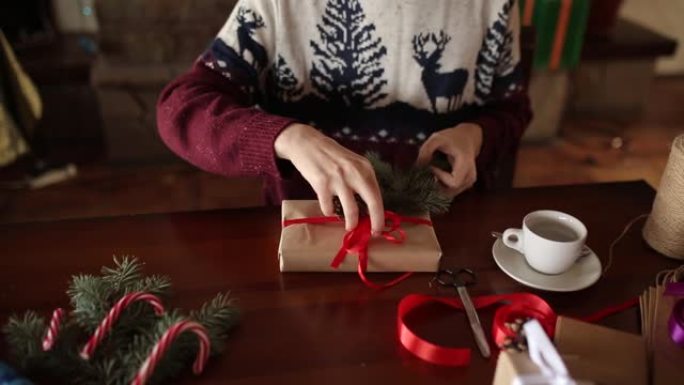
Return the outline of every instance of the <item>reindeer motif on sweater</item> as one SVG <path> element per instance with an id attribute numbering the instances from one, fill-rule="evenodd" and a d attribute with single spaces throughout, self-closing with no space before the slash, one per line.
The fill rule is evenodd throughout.
<path id="1" fill-rule="evenodd" d="M 447 105 L 446 112 L 450 111 L 459 105 L 462 98 L 463 91 L 468 80 L 468 71 L 465 69 L 457 69 L 450 72 L 440 72 L 441 65 L 439 62 L 442 57 L 445 48 L 451 37 L 443 31 L 440 31 L 439 36 L 434 33 L 419 34 L 413 37 L 414 60 L 423 68 L 421 76 L 421 79 L 431 103 L 433 113 L 438 114 L 436 103 L 438 98 L 447 98 Z M 430 42 L 434 46 L 432 50 L 428 51 L 425 46 Z"/>
<path id="2" fill-rule="evenodd" d="M 251 54 L 252 60 L 251 64 L 258 68 L 263 68 L 267 62 L 267 54 L 265 48 L 254 39 L 253 36 L 256 29 L 266 27 L 262 17 L 252 10 L 239 6 L 236 18 L 239 25 L 236 31 L 238 37 L 239 51 L 240 55 L 244 57 L 245 50 Z"/>

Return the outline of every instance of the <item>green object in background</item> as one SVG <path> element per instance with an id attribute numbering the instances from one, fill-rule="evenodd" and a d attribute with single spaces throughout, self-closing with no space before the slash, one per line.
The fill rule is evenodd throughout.
<path id="1" fill-rule="evenodd" d="M 535 69 L 570 69 L 576 66 L 579 62 L 584 41 L 591 0 L 519 0 L 522 24 L 527 25 L 525 18 L 525 6 L 533 6 L 531 24 L 535 26 L 536 40 L 535 51 L 533 63 Z M 565 2 L 569 7 L 569 17 L 562 50 L 559 59 L 557 68 L 553 68 L 552 59 L 558 26 L 558 22 Z"/>

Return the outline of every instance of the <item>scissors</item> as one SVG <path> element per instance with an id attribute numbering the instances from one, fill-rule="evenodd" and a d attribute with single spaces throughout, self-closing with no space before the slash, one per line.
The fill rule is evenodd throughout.
<path id="1" fill-rule="evenodd" d="M 463 304 L 477 345 L 481 353 L 484 358 L 489 358 L 491 354 L 489 343 L 488 343 L 478 316 L 466 287 L 477 283 L 477 276 L 471 269 L 463 268 L 454 271 L 446 269 L 438 272 L 432 280 L 434 283 L 435 281 L 441 286 L 456 289 Z"/>

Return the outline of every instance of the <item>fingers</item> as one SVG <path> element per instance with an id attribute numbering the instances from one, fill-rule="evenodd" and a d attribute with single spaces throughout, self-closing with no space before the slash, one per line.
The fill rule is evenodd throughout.
<path id="1" fill-rule="evenodd" d="M 452 174 L 442 170 L 436 167 L 431 167 L 432 172 L 436 177 L 446 188 L 450 190 L 454 190 L 459 187 L 457 182 Z"/>
<path id="2" fill-rule="evenodd" d="M 446 172 L 436 167 L 431 167 L 432 170 L 436 177 L 446 188 L 448 195 L 455 196 L 472 187 L 476 180 L 476 172 L 474 167 L 469 167 L 461 165 L 457 166 L 455 163 L 453 172 L 451 173 Z"/>
<path id="3" fill-rule="evenodd" d="M 371 222 L 371 228 L 374 235 L 379 234 L 384 228 L 385 224 L 384 211 L 384 207 L 380 190 L 374 175 L 374 173 L 372 180 L 365 181 L 368 182 L 358 189 L 359 194 L 365 203 L 366 203 Z"/>
<path id="4" fill-rule="evenodd" d="M 357 226 L 358 222 L 359 209 L 355 199 L 354 198 L 354 194 L 352 190 L 345 186 L 341 186 L 337 191 L 337 195 L 339 198 L 343 209 L 345 221 L 345 229 L 348 231 L 353 230 Z"/>
<path id="5" fill-rule="evenodd" d="M 424 166 L 430 164 L 435 151 L 437 151 L 442 143 L 439 138 L 433 134 L 426 140 L 420 148 L 419 151 L 416 163 L 421 166 Z"/>
<path id="6" fill-rule="evenodd" d="M 316 193 L 322 213 L 326 216 L 333 216 L 335 213 L 332 197 L 332 195 L 329 190 L 326 189 Z"/>

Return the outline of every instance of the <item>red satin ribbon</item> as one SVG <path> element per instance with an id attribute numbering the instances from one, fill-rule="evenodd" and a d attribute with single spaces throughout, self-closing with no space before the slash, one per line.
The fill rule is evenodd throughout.
<path id="1" fill-rule="evenodd" d="M 451 366 L 469 366 L 471 353 L 469 348 L 451 348 L 432 343 L 418 336 L 406 325 L 405 320 L 406 315 L 416 308 L 429 303 L 441 303 L 456 309 L 463 310 L 463 305 L 459 298 L 429 296 L 425 295 L 413 294 L 405 297 L 400 301 L 398 311 L 397 324 L 400 342 L 407 350 L 422 359 L 433 364 Z M 492 334 L 497 345 L 502 344 L 505 338 L 514 334 L 504 326 L 504 322 L 510 322 L 519 317 L 533 317 L 538 319 L 544 329 L 549 335 L 553 335 L 557 315 L 545 301 L 536 295 L 525 293 L 511 293 L 513 294 L 491 295 L 472 297 L 473 304 L 476 309 L 482 309 L 496 304 L 507 303 L 497 309 L 494 318 Z"/>
<path id="2" fill-rule="evenodd" d="M 367 286 L 374 289 L 381 289 L 390 287 L 396 285 L 410 276 L 413 272 L 408 272 L 384 284 L 379 284 L 374 282 L 367 278 L 366 274 L 368 262 L 368 246 L 371 239 L 371 223 L 369 216 L 359 217 L 359 222 L 353 230 L 346 232 L 343 238 L 341 247 L 331 263 L 331 267 L 336 268 L 342 263 L 348 254 L 358 254 L 358 264 L 357 271 L 362 282 Z M 413 217 L 404 217 L 390 211 L 385 211 L 386 228 L 381 232 L 381 237 L 390 242 L 400 244 L 406 240 L 406 233 L 401 227 L 402 222 L 432 226 L 432 222 L 426 219 Z M 334 216 L 321 216 L 319 217 L 313 217 L 293 219 L 288 219 L 283 221 L 283 227 L 298 224 L 311 224 L 342 223 L 344 219 Z"/>
<path id="3" fill-rule="evenodd" d="M 411 294 L 403 298 L 399 303 L 397 319 L 398 338 L 400 342 L 409 352 L 426 361 L 433 364 L 449 366 L 469 366 L 472 351 L 468 348 L 456 348 L 442 346 L 428 341 L 420 337 L 406 325 L 405 318 L 412 310 L 429 303 L 441 303 L 459 310 L 463 310 L 463 305 L 459 298 L 452 297 L 439 297 L 415 294 Z M 488 295 L 471 298 L 476 309 L 481 309 L 498 304 L 502 305 L 495 311 L 492 327 L 492 335 L 497 346 L 501 346 L 506 338 L 515 335 L 509 328 L 505 327 L 505 323 L 512 322 L 518 318 L 534 318 L 538 320 L 548 335 L 553 339 L 557 315 L 550 306 L 541 298 L 531 293 L 513 293 L 497 295 Z M 609 307 L 589 316 L 580 319 L 589 322 L 594 322 L 638 304 L 638 297 L 616 306 Z"/>

